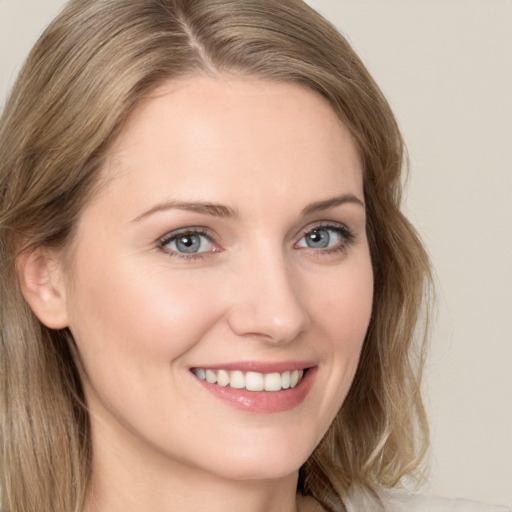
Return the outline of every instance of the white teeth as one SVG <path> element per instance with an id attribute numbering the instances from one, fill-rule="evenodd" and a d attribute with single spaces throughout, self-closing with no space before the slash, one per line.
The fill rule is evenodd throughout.
<path id="1" fill-rule="evenodd" d="M 240 389 L 245 388 L 245 378 L 244 374 L 240 371 L 232 371 L 230 375 L 230 386 L 233 388 Z"/>
<path id="2" fill-rule="evenodd" d="M 216 383 L 217 381 L 217 376 L 215 372 L 211 370 L 206 370 L 206 381 L 210 383 Z"/>
<path id="3" fill-rule="evenodd" d="M 211 384 L 216 384 L 224 387 L 228 386 L 238 389 L 245 389 L 249 391 L 279 391 L 282 389 L 294 388 L 301 380 L 304 374 L 304 370 L 300 370 L 286 371 L 281 373 L 277 372 L 266 374 L 255 372 L 249 372 L 245 373 L 237 370 L 232 371 L 195 368 L 192 372 L 201 380 L 206 381 Z"/>
<path id="4" fill-rule="evenodd" d="M 287 371 L 283 373 L 281 377 L 281 384 L 282 388 L 286 389 L 290 388 L 291 382 L 291 372 L 289 371 Z"/>
<path id="5" fill-rule="evenodd" d="M 265 391 L 278 391 L 281 389 L 282 385 L 282 378 L 280 373 L 273 373 L 269 374 L 266 374 L 264 378 L 264 387 Z"/>
<path id="6" fill-rule="evenodd" d="M 230 377 L 227 371 L 223 370 L 219 370 L 217 374 L 217 384 L 224 387 L 228 385 L 230 382 Z"/>
<path id="7" fill-rule="evenodd" d="M 264 378 L 263 374 L 254 372 L 248 372 L 245 377 L 245 386 L 247 390 L 252 391 L 262 391 L 264 388 Z"/>

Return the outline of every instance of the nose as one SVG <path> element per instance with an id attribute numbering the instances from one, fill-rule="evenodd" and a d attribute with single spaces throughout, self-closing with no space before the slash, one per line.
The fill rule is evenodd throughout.
<path id="1" fill-rule="evenodd" d="M 301 300 L 300 293 L 301 283 L 297 276 L 293 276 L 290 268 L 283 256 L 272 257 L 267 254 L 262 257 L 257 257 L 245 262 L 242 268 L 232 274 L 233 282 L 231 307 L 228 314 L 228 322 L 232 331 L 241 336 L 259 338 L 274 344 L 280 344 L 287 343 L 293 340 L 302 332 L 308 329 L 311 322 L 309 315 Z"/>

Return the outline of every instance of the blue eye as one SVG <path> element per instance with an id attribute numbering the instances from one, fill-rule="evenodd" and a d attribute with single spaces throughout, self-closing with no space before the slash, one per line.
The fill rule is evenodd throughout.
<path id="1" fill-rule="evenodd" d="M 327 229 L 315 229 L 305 235 L 305 242 L 308 247 L 321 249 L 329 247 L 331 245 L 333 237 L 331 232 Z"/>
<path id="2" fill-rule="evenodd" d="M 172 235 L 161 241 L 161 247 L 172 253 L 178 253 L 182 255 L 192 255 L 211 251 L 214 249 L 214 245 L 210 237 L 203 233 L 195 231 L 188 231 Z"/>
<path id="3" fill-rule="evenodd" d="M 306 232 L 297 245 L 297 247 L 304 248 L 319 249 L 319 250 L 343 248 L 352 240 L 353 236 L 347 228 L 343 226 L 319 226 Z"/>

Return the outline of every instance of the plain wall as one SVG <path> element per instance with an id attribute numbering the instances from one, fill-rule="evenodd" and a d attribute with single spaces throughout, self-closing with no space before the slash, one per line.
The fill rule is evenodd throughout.
<path id="1" fill-rule="evenodd" d="M 310 4 L 332 21 L 349 39 L 388 98 L 397 116 L 409 150 L 411 165 L 405 208 L 426 243 L 436 270 L 438 293 L 438 317 L 433 333 L 431 356 L 427 368 L 426 391 L 432 429 L 431 478 L 424 491 L 451 497 L 461 496 L 491 503 L 512 503 L 512 240 L 512 6 L 512 0 L 310 0 Z M 21 63 L 42 29 L 64 3 L 58 0 L 0 0 L 0 100 L 1 104 Z"/>

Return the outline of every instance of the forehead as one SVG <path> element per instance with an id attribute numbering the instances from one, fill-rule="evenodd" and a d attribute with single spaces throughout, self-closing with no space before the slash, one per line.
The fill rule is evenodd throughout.
<path id="1" fill-rule="evenodd" d="M 241 194 L 261 192 L 265 189 L 287 196 L 294 194 L 306 196 L 313 191 L 318 195 L 332 196 L 331 189 L 336 188 L 343 192 L 362 193 L 362 176 L 359 156 L 350 134 L 326 100 L 316 93 L 300 85 L 229 77 L 194 77 L 165 84 L 138 105 L 110 150 L 104 172 L 113 179 L 111 185 L 121 180 L 124 186 L 133 186 L 141 193 L 146 189 L 176 195 L 194 193 L 207 200 L 212 193 L 217 201 L 229 201 Z"/>

